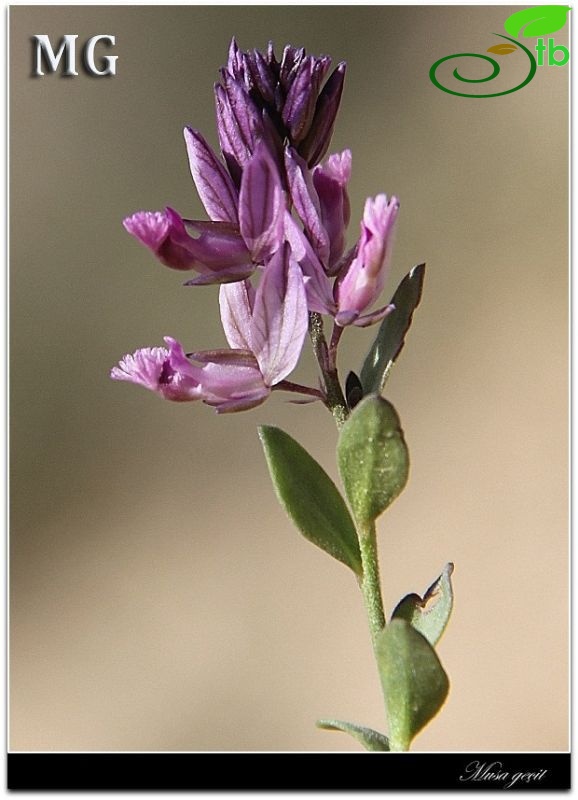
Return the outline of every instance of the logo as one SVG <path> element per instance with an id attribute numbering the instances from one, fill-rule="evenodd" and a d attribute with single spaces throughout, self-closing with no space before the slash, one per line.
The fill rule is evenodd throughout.
<path id="1" fill-rule="evenodd" d="M 44 77 L 43 65 L 47 72 L 55 73 L 64 57 L 64 67 L 61 74 L 65 77 L 75 77 L 79 74 L 76 68 L 76 42 L 79 34 L 67 34 L 62 37 L 57 52 L 53 47 L 48 35 L 44 34 L 37 34 L 32 37 L 33 51 L 33 65 L 32 76 L 37 77 Z M 97 34 L 86 41 L 82 51 L 82 64 L 87 74 L 96 77 L 112 76 L 116 74 L 116 55 L 103 55 L 98 66 L 95 61 L 95 47 L 103 42 L 107 48 L 116 44 L 115 35 Z"/>
<path id="2" fill-rule="evenodd" d="M 498 97 L 520 90 L 534 78 L 538 66 L 564 66 L 570 58 L 569 50 L 564 45 L 556 45 L 554 39 L 548 35 L 561 30 L 565 24 L 569 6 L 561 5 L 545 5 L 520 10 L 509 16 L 503 25 L 509 36 L 493 33 L 503 41 L 489 47 L 486 52 L 501 56 L 509 55 L 515 52 L 522 53 L 528 60 L 528 73 L 521 83 L 511 89 L 487 94 L 472 94 L 448 88 L 440 83 L 436 75 L 438 68 L 447 61 L 458 58 L 471 58 L 480 59 L 490 64 L 492 68 L 491 74 L 481 78 L 468 78 L 461 75 L 457 68 L 453 70 L 453 76 L 459 81 L 470 84 L 478 84 L 490 82 L 500 74 L 500 65 L 495 59 L 488 55 L 473 53 L 462 53 L 445 56 L 434 63 L 429 72 L 430 81 L 439 89 L 447 93 L 461 97 L 476 98 L 485 98 Z M 534 48 L 537 58 L 528 47 L 515 37 L 548 37 L 546 43 L 543 38 L 539 38 Z"/>

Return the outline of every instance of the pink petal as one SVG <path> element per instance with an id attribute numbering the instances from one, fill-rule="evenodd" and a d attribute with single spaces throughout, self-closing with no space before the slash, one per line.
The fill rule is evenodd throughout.
<path id="1" fill-rule="evenodd" d="M 133 354 L 127 354 L 118 365 L 111 370 L 111 379 L 129 381 L 153 391 L 166 399 L 179 402 L 200 399 L 199 377 L 201 370 L 189 363 L 184 354 L 180 343 L 169 337 L 165 337 L 168 348 L 145 348 L 138 350 Z"/>
<path id="2" fill-rule="evenodd" d="M 169 356 L 168 350 L 160 347 L 138 349 L 134 354 L 126 354 L 117 366 L 113 367 L 110 373 L 110 377 L 115 380 L 121 380 L 135 383 L 151 390 L 157 391 L 159 378 L 162 372 L 163 367 Z"/>
<path id="3" fill-rule="evenodd" d="M 319 199 L 312 180 L 311 175 L 304 160 L 291 148 L 285 148 L 285 163 L 291 195 L 296 211 L 303 222 L 309 239 L 315 251 L 323 263 L 327 262 L 330 250 L 328 235 L 321 221 Z"/>
<path id="4" fill-rule="evenodd" d="M 297 263 L 291 258 L 288 245 L 284 245 L 267 264 L 256 294 L 253 315 L 251 335 L 252 349 L 257 359 L 265 384 L 271 386 L 285 378 L 295 367 L 299 358 L 308 326 L 307 302 L 302 272 Z"/>
<path id="5" fill-rule="evenodd" d="M 231 362 L 224 358 L 223 362 L 217 359 L 209 361 L 199 368 L 200 376 L 199 388 L 202 400 L 209 404 L 218 404 L 230 401 L 241 401 L 256 394 L 269 393 L 254 357 L 251 362 Z"/>
<path id="6" fill-rule="evenodd" d="M 322 266 L 311 245 L 290 214 L 286 211 L 285 218 L 285 237 L 290 246 L 292 258 L 296 260 L 301 268 L 305 279 L 307 301 L 309 310 L 324 314 L 334 314 L 336 307 L 333 296 L 331 284 Z"/>
<path id="7" fill-rule="evenodd" d="M 231 400 L 218 403 L 207 403 L 214 406 L 218 414 L 228 413 L 249 410 L 263 403 L 269 396 L 271 391 L 268 387 L 264 387 L 263 389 L 247 395 L 244 398 Z"/>
<path id="8" fill-rule="evenodd" d="M 383 289 L 388 274 L 392 248 L 395 223 L 400 205 L 396 197 L 392 197 L 389 201 L 386 195 L 382 194 L 366 200 L 357 252 L 346 273 L 338 279 L 335 292 L 340 313 L 357 311 L 360 315 L 377 300 Z"/>
<path id="9" fill-rule="evenodd" d="M 339 184 L 341 188 L 345 188 L 351 178 L 352 160 L 351 149 L 346 149 L 339 153 L 335 153 L 329 156 L 324 164 L 315 168 L 314 174 L 320 172 L 326 175 Z"/>
<path id="10" fill-rule="evenodd" d="M 148 247 L 154 252 L 161 246 L 169 232 L 170 222 L 166 214 L 161 211 L 139 211 L 128 217 L 123 220 L 123 226 L 129 233 Z"/>
<path id="11" fill-rule="evenodd" d="M 249 280 L 245 280 L 221 285 L 219 299 L 221 319 L 227 340 L 231 348 L 237 348 L 251 350 L 251 321 L 252 311 L 255 295 L 255 291 Z"/>

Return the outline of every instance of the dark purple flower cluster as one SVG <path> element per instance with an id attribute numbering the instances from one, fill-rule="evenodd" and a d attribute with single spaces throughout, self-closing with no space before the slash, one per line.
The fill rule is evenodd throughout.
<path id="1" fill-rule="evenodd" d="M 217 124 L 221 149 L 232 176 L 238 181 L 259 140 L 265 140 L 281 162 L 284 145 L 289 144 L 312 167 L 323 158 L 329 145 L 341 97 L 346 65 L 340 62 L 323 87 L 331 65 L 331 58 L 327 56 L 316 57 L 306 55 L 305 50 L 287 45 L 279 62 L 276 58 L 271 42 L 264 54 L 257 50 L 241 52 L 234 39 L 231 44 L 227 66 L 221 69 L 221 82 L 215 85 Z"/>
<path id="2" fill-rule="evenodd" d="M 187 127 L 184 133 L 191 173 L 209 221 L 187 220 L 170 208 L 156 212 L 140 211 L 123 221 L 127 231 L 149 248 L 165 266 L 198 273 L 187 285 L 219 284 L 222 323 L 231 349 L 185 357 L 181 344 L 167 337 L 168 348 L 148 348 L 127 356 L 112 370 L 112 378 L 139 383 L 171 400 L 201 399 L 222 411 L 242 410 L 262 403 L 274 387 L 283 388 L 284 379 L 296 366 L 307 330 L 308 311 L 332 316 L 337 327 L 373 325 L 393 309 L 389 306 L 367 312 L 382 292 L 388 269 L 399 202 L 382 194 L 366 200 L 358 243 L 346 252 L 346 230 L 351 216 L 347 188 L 351 172 L 351 151 L 333 154 L 320 164 L 330 142 L 343 87 L 345 64 L 341 62 L 330 75 L 331 58 L 309 56 L 302 50 L 287 45 L 279 62 L 270 44 L 266 52 L 241 52 L 233 39 L 228 60 L 215 87 L 217 125 L 222 161 L 198 131 Z M 258 273 L 262 276 L 256 291 L 250 280 Z"/>

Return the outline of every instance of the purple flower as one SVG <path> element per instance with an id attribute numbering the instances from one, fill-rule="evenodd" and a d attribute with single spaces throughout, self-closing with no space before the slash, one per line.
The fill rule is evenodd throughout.
<path id="1" fill-rule="evenodd" d="M 287 186 L 317 258 L 326 272 L 335 275 L 344 246 L 344 230 L 348 220 L 347 168 L 340 164 L 348 152 L 330 159 L 312 173 L 309 168 L 322 157 L 329 143 L 340 100 L 346 64 L 339 64 L 323 87 L 332 60 L 328 56 L 308 57 L 303 49 L 287 46 L 278 62 L 271 43 L 265 54 L 256 50 L 242 53 L 233 39 L 227 64 L 221 71 L 221 82 L 215 86 L 218 133 L 225 164 L 198 131 L 186 127 L 184 134 L 190 170 L 200 198 L 211 221 L 185 220 L 174 210 L 137 212 L 123 221 L 127 231 L 148 247 L 163 264 L 176 270 L 195 270 L 199 276 L 187 282 L 187 286 L 242 281 L 268 261 L 286 239 Z M 311 280 L 312 265 L 308 263 L 303 273 Z"/>
<path id="2" fill-rule="evenodd" d="M 331 283 L 322 264 L 305 234 L 293 217 L 287 212 L 285 216 L 285 237 L 291 249 L 292 255 L 301 268 L 305 281 L 307 301 L 309 310 L 317 313 L 333 315 L 337 314 L 337 307 L 333 295 Z"/>
<path id="3" fill-rule="evenodd" d="M 327 263 L 329 273 L 334 275 L 333 270 L 343 254 L 345 246 L 345 233 L 350 220 L 350 206 L 347 187 L 351 174 L 351 151 L 347 149 L 342 152 L 331 155 L 324 164 L 316 167 L 312 175 L 313 183 L 319 199 L 321 220 L 330 243 L 330 250 Z"/>
<path id="4" fill-rule="evenodd" d="M 215 95 L 218 131 L 221 148 L 234 181 L 238 182 L 258 140 L 265 141 L 273 154 L 281 154 L 283 143 L 288 141 L 312 166 L 322 158 L 329 145 L 340 100 L 345 72 L 345 64 L 341 62 L 323 86 L 332 61 L 328 56 L 307 56 L 304 49 L 286 45 L 280 62 L 276 59 L 271 43 L 264 54 L 257 50 L 241 52 L 233 38 L 230 46 L 228 63 L 221 71 L 221 82 L 215 85 Z"/>
<path id="5" fill-rule="evenodd" d="M 277 168 L 265 144 L 258 143 L 244 170 L 239 194 L 215 155 L 203 139 L 192 131 L 186 130 L 186 137 L 192 173 L 202 200 L 213 221 L 183 220 L 177 212 L 169 208 L 155 212 L 140 211 L 123 221 L 125 229 L 150 249 L 163 264 L 174 269 L 197 271 L 201 277 L 188 281 L 189 285 L 227 282 L 242 280 L 250 276 L 258 265 L 262 265 L 282 245 L 286 203 Z"/>
<path id="6" fill-rule="evenodd" d="M 350 207 L 347 188 L 351 173 L 351 152 L 347 150 L 331 156 L 323 166 L 318 166 L 311 172 L 304 161 L 291 147 L 285 150 L 285 163 L 291 197 L 296 211 L 303 222 L 306 235 L 328 275 L 334 275 L 345 246 L 345 235 L 350 216 Z"/>
<path id="7" fill-rule="evenodd" d="M 133 382 L 157 393 L 166 399 L 177 401 L 201 400 L 221 413 L 244 410 L 255 407 L 266 400 L 274 386 L 280 383 L 296 366 L 307 330 L 308 316 L 303 277 L 300 268 L 290 256 L 289 249 L 286 245 L 277 251 L 268 264 L 256 292 L 247 280 L 221 286 L 220 302 L 222 322 L 231 350 L 217 350 L 185 354 L 180 343 L 169 337 L 164 338 L 168 348 L 145 348 L 125 357 L 111 372 L 112 379 Z"/>
<path id="8" fill-rule="evenodd" d="M 182 369 L 182 360 L 184 356 L 181 345 L 173 339 L 166 337 L 165 341 L 170 349 L 159 347 L 139 349 L 133 354 L 128 354 L 111 370 L 110 377 L 115 380 L 121 380 L 131 382 L 156 392 L 168 400 L 179 401 L 193 400 L 200 398 L 199 383 L 192 372 Z"/>
<path id="9" fill-rule="evenodd" d="M 333 316 L 338 325 L 342 327 L 353 324 L 361 328 L 376 323 L 393 310 L 391 304 L 368 314 L 361 314 L 377 300 L 383 289 L 387 277 L 392 247 L 392 235 L 399 204 L 395 197 L 388 201 L 387 195 L 379 195 L 374 199 L 368 198 L 365 205 L 360 238 L 356 247 L 336 265 L 341 267 L 339 276 L 332 287 L 331 278 L 310 241 L 313 211 L 306 216 L 307 222 L 303 231 L 289 212 L 285 217 L 285 236 L 295 259 L 299 264 L 305 277 L 307 298 L 309 310 Z M 345 205 L 342 201 L 339 206 L 343 212 Z M 296 201 L 296 206 L 300 205 L 301 199 Z M 346 166 L 344 176 L 349 172 Z M 337 177 L 334 182 L 338 187 Z"/>
<path id="10" fill-rule="evenodd" d="M 138 212 L 123 221 L 125 229 L 150 249 L 163 264 L 171 268 L 181 270 L 196 270 L 201 276 L 198 282 L 210 282 L 240 280 L 249 276 L 254 270 L 250 252 L 245 244 L 237 226 L 223 222 L 184 221 L 173 209 L 166 208 L 164 212 L 152 212 L 144 211 Z M 197 235 L 192 236 L 189 231 Z"/>
<path id="11" fill-rule="evenodd" d="M 339 325 L 357 324 L 362 326 L 378 321 L 392 308 L 386 307 L 365 317 L 360 317 L 361 313 L 377 300 L 383 289 L 387 277 L 393 242 L 393 233 L 400 203 L 395 196 L 389 200 L 384 193 L 366 200 L 361 228 L 361 234 L 355 255 L 344 275 L 340 276 L 335 284 L 334 295 L 338 309 L 336 320 Z"/>
<path id="12" fill-rule="evenodd" d="M 324 264 L 328 262 L 330 251 L 330 242 L 328 233 L 322 221 L 319 197 L 313 183 L 313 177 L 305 162 L 294 149 L 288 147 L 285 151 L 285 164 L 291 198 L 296 211 L 303 223 L 306 235 L 320 261 Z"/>

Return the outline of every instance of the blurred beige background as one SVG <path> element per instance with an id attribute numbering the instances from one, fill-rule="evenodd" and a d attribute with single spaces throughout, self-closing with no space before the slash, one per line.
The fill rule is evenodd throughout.
<path id="1" fill-rule="evenodd" d="M 401 416 L 413 459 L 409 487 L 380 522 L 383 586 L 388 610 L 408 591 L 423 592 L 449 559 L 455 562 L 456 611 L 439 649 L 453 686 L 445 708 L 415 742 L 414 750 L 565 750 L 568 746 L 568 351 L 568 68 L 543 67 L 520 92 L 489 100 L 469 100 L 442 93 L 429 82 L 428 69 L 437 58 L 457 52 L 485 52 L 515 7 L 11 7 L 11 599 L 10 746 L 21 750 L 359 750 L 349 737 L 315 730 L 316 717 L 333 716 L 384 729 L 379 688 L 357 585 L 345 568 L 300 538 L 276 503 L 256 433 L 257 423 L 278 424 L 297 437 L 335 477 L 333 420 L 321 407 L 286 405 L 279 395 L 255 411 L 219 418 L 207 406 L 165 403 L 143 390 L 108 380 L 108 370 L 124 353 L 174 334 L 194 350 L 224 345 L 214 288 L 181 288 L 181 275 L 163 268 L 123 231 L 120 220 L 133 211 L 172 205 L 187 217 L 203 213 L 188 172 L 182 134 L 185 123 L 198 127 L 216 145 L 211 89 L 233 33 L 243 49 L 290 42 L 349 62 L 347 80 L 332 149 L 353 148 L 351 239 L 355 236 L 365 196 L 383 191 L 400 195 L 402 206 L 389 294 L 412 264 L 428 261 L 425 293 L 405 350 L 387 388 Z M 31 35 L 117 35 L 118 75 L 112 79 L 31 77 Z M 341 369 L 358 368 L 374 333 L 349 331 L 344 336 Z M 316 378 L 309 355 L 294 376 L 309 383 Z"/>

